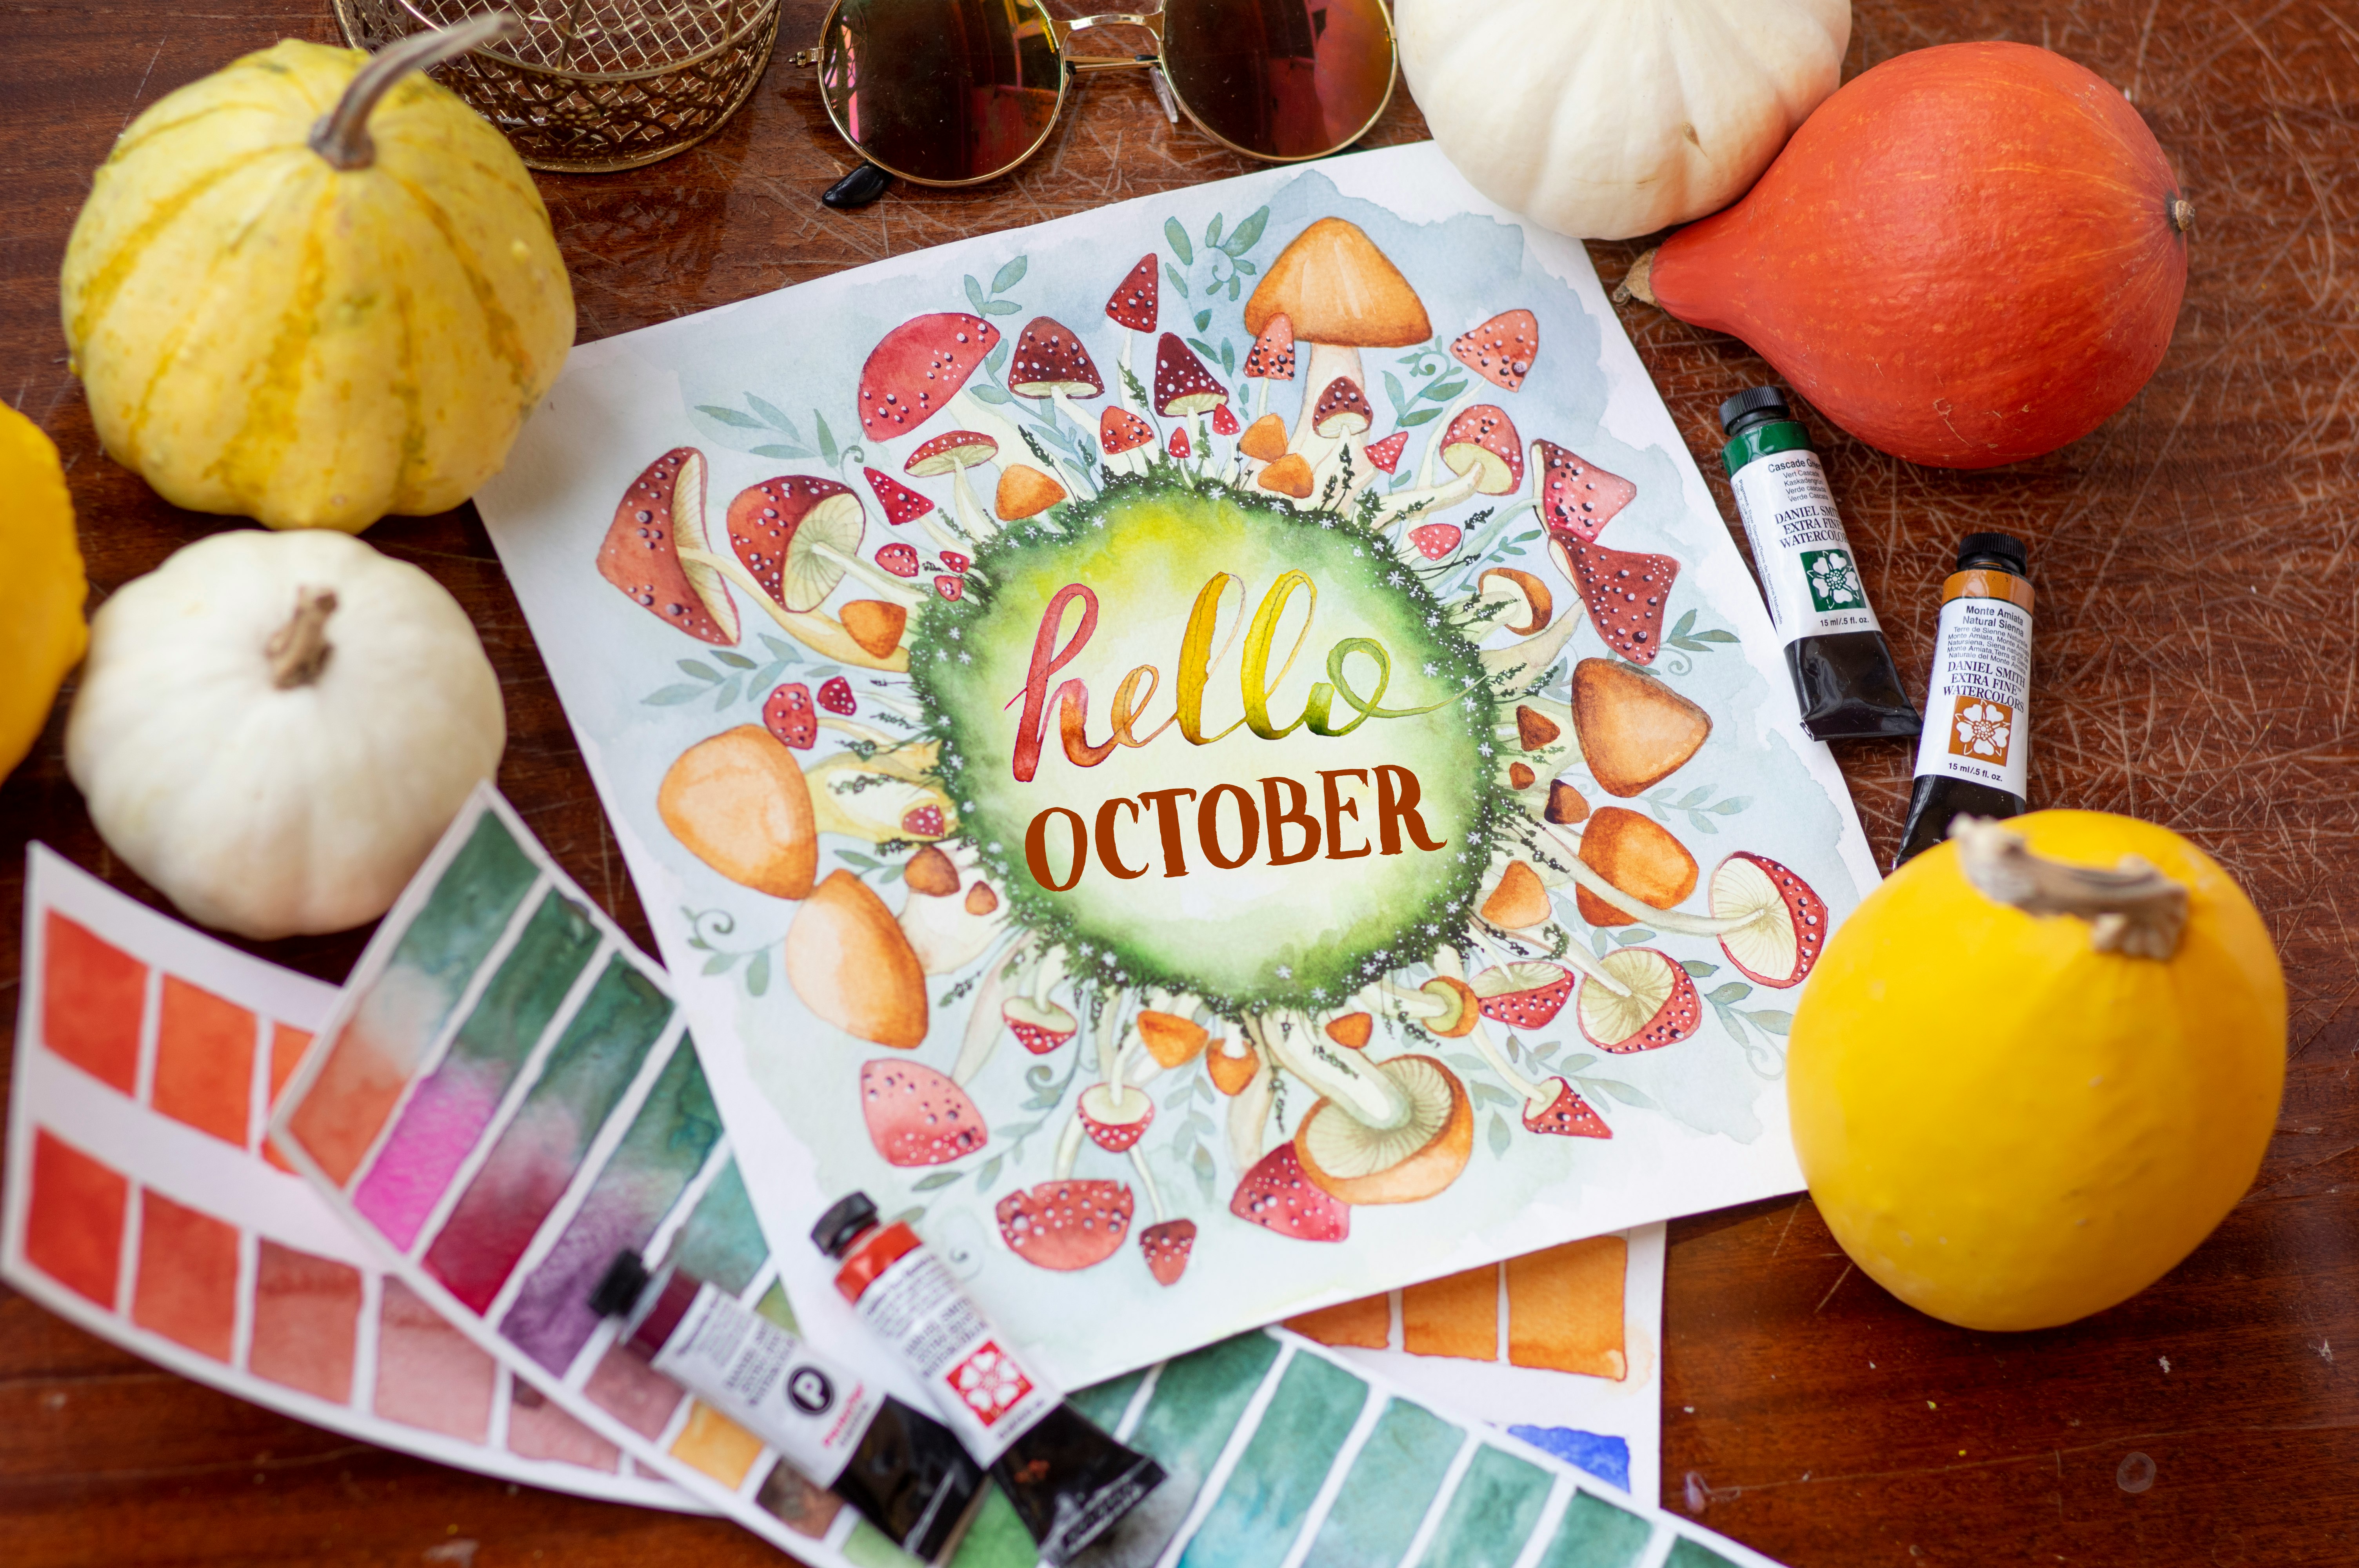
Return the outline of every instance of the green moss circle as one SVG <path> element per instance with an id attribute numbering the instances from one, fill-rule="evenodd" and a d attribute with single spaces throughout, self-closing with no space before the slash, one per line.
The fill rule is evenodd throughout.
<path id="1" fill-rule="evenodd" d="M 1064 946 L 1076 975 L 1115 986 L 1150 986 L 1193 993 L 1227 1011 L 1328 1011 L 1379 974 L 1423 959 L 1462 927 L 1492 849 L 1516 806 L 1497 774 L 1496 708 L 1474 648 L 1419 577 L 1353 519 L 1186 476 L 1167 463 L 1145 477 L 1113 477 L 1099 496 L 1007 527 L 980 549 L 967 598 L 927 606 L 911 634 L 911 676 L 940 751 L 938 770 L 970 840 L 1025 926 Z M 1052 597 L 1075 582 L 1095 594 L 1099 618 L 1089 643 L 1049 680 L 1049 692 L 1076 678 L 1088 689 L 1087 740 L 1105 741 L 1117 686 L 1137 665 L 1158 671 L 1136 729 L 1149 742 L 1079 768 L 1062 752 L 1052 700 L 1037 774 L 1016 781 L 1012 760 L 1034 644 Z M 1244 632 L 1275 581 L 1299 568 L 1317 591 L 1297 594 L 1281 618 L 1269 662 L 1271 728 L 1294 724 L 1339 639 L 1367 638 L 1386 650 L 1390 679 L 1377 699 L 1377 661 L 1363 650 L 1344 661 L 1350 686 L 1386 709 L 1428 708 L 1410 717 L 1369 718 L 1343 735 L 1318 735 L 1306 725 L 1270 740 L 1241 723 Z M 1205 860 L 1198 809 L 1205 795 L 1227 783 L 1266 803 L 1272 776 L 1301 783 L 1321 835 L 1318 858 L 1272 867 L 1266 821 L 1250 861 L 1225 871 Z M 1243 580 L 1243 597 L 1229 589 L 1213 645 L 1240 631 L 1205 682 L 1202 733 L 1224 737 L 1196 745 L 1176 726 L 1154 734 L 1175 712 L 1185 628 L 1200 589 L 1221 572 Z M 1050 892 L 1027 869 L 1025 840 L 1036 816 L 1051 806 L 1071 811 L 1092 828 L 1089 859 L 1073 887 Z M 1375 783 L 1386 764 L 1415 775 L 1418 816 L 1440 849 L 1421 850 L 1400 817 L 1397 854 L 1382 853 Z M 1101 861 L 1094 828 L 1103 802 L 1119 795 L 1139 807 L 1114 807 L 1118 859 L 1143 874 L 1124 881 Z M 1339 818 L 1344 849 L 1371 848 L 1357 858 L 1332 858 L 1321 771 L 1358 813 Z M 1180 876 L 1146 792 L 1194 789 L 1173 802 Z M 1045 833 L 1052 881 L 1069 874 L 1071 826 L 1055 817 Z M 1222 853 L 1236 856 L 1244 822 L 1230 795 L 1218 816 Z M 1283 678 L 1277 676 L 1309 607 L 1308 632 Z M 1329 725 L 1340 729 L 1357 710 L 1338 697 Z M 1056 644 L 1071 637 L 1082 613 L 1069 607 Z M 1289 827 L 1287 848 L 1299 849 L 1304 831 Z"/>

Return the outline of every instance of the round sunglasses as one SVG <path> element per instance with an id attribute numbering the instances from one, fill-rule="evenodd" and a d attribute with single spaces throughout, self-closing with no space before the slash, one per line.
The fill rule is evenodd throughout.
<path id="1" fill-rule="evenodd" d="M 920 185 L 962 186 L 992 179 L 1019 166 L 1049 138 L 1077 73 L 1120 69 L 1150 69 L 1168 114 L 1176 106 L 1222 146 L 1257 159 L 1291 162 L 1325 156 L 1349 145 L 1371 127 L 1390 100 L 1397 49 L 1385 0 L 1168 0 L 1163 11 L 1056 19 L 1036 0 L 834 0 L 818 48 L 798 57 L 819 66 L 822 99 L 836 128 L 872 165 Z M 1157 47 L 1152 54 L 1070 56 L 1066 45 L 1076 32 L 1107 26 L 1146 29 Z"/>

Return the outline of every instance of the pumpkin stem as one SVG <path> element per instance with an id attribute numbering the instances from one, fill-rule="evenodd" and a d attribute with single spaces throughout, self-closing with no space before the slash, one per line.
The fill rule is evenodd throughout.
<path id="1" fill-rule="evenodd" d="M 325 637 L 325 623 L 338 606 L 338 597 L 332 589 L 303 588 L 299 589 L 297 606 L 292 615 L 267 641 L 264 649 L 270 660 L 274 687 L 284 690 L 316 683 L 334 649 Z"/>
<path id="2" fill-rule="evenodd" d="M 2191 200 L 2180 196 L 2174 196 L 2169 204 L 2169 214 L 2170 222 L 2174 230 L 2181 233 L 2190 232 L 2194 218 L 2194 209 Z"/>
<path id="3" fill-rule="evenodd" d="M 1953 822 L 1950 836 L 1957 842 L 1960 865 L 1969 881 L 1985 896 L 2033 914 L 2068 914 L 2091 922 L 2093 950 L 2166 960 L 2175 953 L 2187 916 L 2188 889 L 2138 856 L 2125 855 L 2114 870 L 2078 866 L 2033 854 L 2022 837 L 1991 819 L 1962 816 Z"/>
<path id="4" fill-rule="evenodd" d="M 413 70 L 423 70 L 472 50 L 484 43 L 522 30 L 513 13 L 495 10 L 449 27 L 417 33 L 380 51 L 355 75 L 333 109 L 316 124 L 308 141 L 310 147 L 340 171 L 368 168 L 375 161 L 375 148 L 367 130 L 367 120 L 386 91 Z"/>
<path id="5" fill-rule="evenodd" d="M 1658 303 L 1650 286 L 1651 267 L 1659 250 L 1650 249 L 1640 255 L 1613 293 L 1613 300 L 1617 304 L 1635 297 L 1646 304 L 1654 305 Z"/>

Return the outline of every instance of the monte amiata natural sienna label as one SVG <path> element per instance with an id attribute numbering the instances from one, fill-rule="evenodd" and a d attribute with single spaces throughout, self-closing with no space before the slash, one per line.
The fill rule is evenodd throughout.
<path id="1" fill-rule="evenodd" d="M 1945 581 L 1934 658 L 1930 700 L 1915 772 L 1918 776 L 1947 775 L 2000 789 L 2021 799 L 2027 796 L 2029 713 L 2027 705 L 2033 589 L 2025 579 L 1996 570 L 1975 569 L 1954 573 Z"/>

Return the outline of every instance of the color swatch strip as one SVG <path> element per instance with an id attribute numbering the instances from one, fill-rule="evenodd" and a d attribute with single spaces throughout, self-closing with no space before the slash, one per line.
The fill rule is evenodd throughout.
<path id="1" fill-rule="evenodd" d="M 234 952 L 136 904 L 37 845 L 29 855 L 25 979 L 19 1013 L 0 1267 L 12 1283 L 88 1330 L 207 1384 L 322 1427 L 482 1473 L 616 1500 L 688 1510 L 699 1506 L 674 1486 L 630 1472 L 620 1450 L 516 1381 L 378 1266 L 306 1184 L 272 1159 L 263 1137 L 269 1108 L 334 1000 L 332 989 Z"/>
<path id="2" fill-rule="evenodd" d="M 669 1257 L 785 1323 L 793 1319 L 723 1132 L 721 1117 L 662 971 L 636 950 L 553 862 L 496 794 L 480 789 L 371 941 L 321 1036 L 325 1044 L 288 1085 L 276 1138 L 414 1299 L 590 1437 L 676 1483 L 780 1546 L 805 1555 L 850 1535 L 853 1520 L 760 1442 L 655 1373 L 588 1309 L 588 1297 L 620 1249 Z"/>

